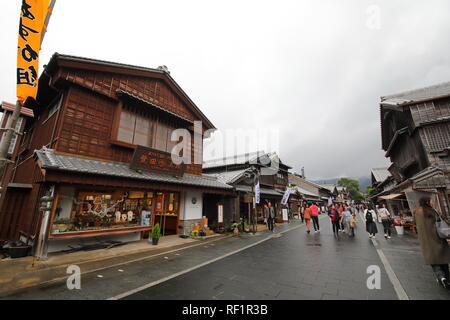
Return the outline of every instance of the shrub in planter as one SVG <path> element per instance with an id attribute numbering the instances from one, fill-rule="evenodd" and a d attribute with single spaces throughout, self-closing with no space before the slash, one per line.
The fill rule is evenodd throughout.
<path id="1" fill-rule="evenodd" d="M 239 233 L 240 223 L 234 223 L 232 224 L 231 225 L 231 230 L 234 234 L 238 234 Z"/>
<path id="2" fill-rule="evenodd" d="M 232 232 L 233 230 L 233 229 L 232 225 L 228 223 L 228 225 L 227 223 L 224 227 L 225 232 Z"/>
<path id="3" fill-rule="evenodd" d="M 161 235 L 160 230 L 160 226 L 158 222 L 153 228 L 152 231 L 152 243 L 153 245 L 157 245 L 160 237 Z"/>
<path id="4" fill-rule="evenodd" d="M 199 236 L 199 230 L 193 230 L 191 233 L 191 237 L 194 238 Z"/>

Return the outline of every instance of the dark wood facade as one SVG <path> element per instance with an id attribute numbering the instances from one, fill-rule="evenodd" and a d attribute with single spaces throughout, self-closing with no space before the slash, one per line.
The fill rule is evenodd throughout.
<path id="1" fill-rule="evenodd" d="M 439 196 L 439 204 L 443 211 L 450 217 L 450 97 L 450 83 L 440 85 L 382 98 L 380 110 L 381 117 L 382 149 L 386 151 L 386 157 L 390 157 L 392 164 L 389 169 L 397 185 L 390 190 L 393 192 L 401 192 L 407 189 L 437 192 Z"/>

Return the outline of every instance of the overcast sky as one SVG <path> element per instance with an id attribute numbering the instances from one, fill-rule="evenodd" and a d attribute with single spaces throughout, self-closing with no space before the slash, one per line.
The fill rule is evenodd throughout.
<path id="1" fill-rule="evenodd" d="M 450 0 L 372 1 L 359 0 L 261 1 L 213 1 L 85 0 L 69 1 L 57 0 L 40 56 L 40 73 L 54 52 L 151 67 L 167 64 L 172 76 L 218 129 L 226 129 L 270 127 L 279 130 L 281 160 L 299 171 L 303 165 L 308 178 L 317 179 L 344 176 L 370 176 L 370 168 L 388 165 L 381 148 L 379 106 L 380 96 L 417 88 L 450 80 Z M 15 102 L 15 79 L 17 36 L 21 0 L 3 0 L 0 15 L 0 100 Z"/>

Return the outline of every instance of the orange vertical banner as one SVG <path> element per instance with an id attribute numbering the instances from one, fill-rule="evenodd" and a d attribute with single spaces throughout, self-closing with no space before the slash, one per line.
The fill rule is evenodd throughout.
<path id="1" fill-rule="evenodd" d="M 43 38 L 45 34 L 53 7 L 56 0 L 22 0 L 18 40 L 17 69 L 17 82 L 16 93 L 18 101 L 23 102 L 29 97 L 36 98 L 38 86 L 38 77 L 39 55 Z"/>

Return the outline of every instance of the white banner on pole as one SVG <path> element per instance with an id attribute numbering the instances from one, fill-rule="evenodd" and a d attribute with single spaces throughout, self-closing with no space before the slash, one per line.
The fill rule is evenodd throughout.
<path id="1" fill-rule="evenodd" d="M 292 190 L 288 188 L 288 190 L 287 188 L 283 196 L 281 203 L 282 205 L 286 205 L 288 201 L 291 191 Z"/>
<path id="2" fill-rule="evenodd" d="M 259 180 L 255 187 L 255 203 L 258 204 L 260 203 L 260 187 Z"/>
<path id="3" fill-rule="evenodd" d="M 328 205 L 329 207 L 332 206 L 333 202 L 332 204 L 332 199 L 330 196 L 328 199 Z"/>

